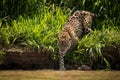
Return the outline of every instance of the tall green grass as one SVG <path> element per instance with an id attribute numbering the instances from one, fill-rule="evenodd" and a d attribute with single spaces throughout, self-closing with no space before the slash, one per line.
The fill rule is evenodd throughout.
<path id="1" fill-rule="evenodd" d="M 48 7 L 44 5 L 40 5 L 43 7 L 39 10 L 39 14 L 36 15 L 36 14 L 31 18 L 32 17 L 22 16 L 18 16 L 20 17 L 16 20 L 13 20 L 12 25 L 12 26 L 7 25 L 6 27 L 2 27 L 0 31 L 0 43 L 2 46 L 15 45 L 29 46 L 33 48 L 51 48 L 56 47 L 56 43 L 57 37 L 58 32 L 61 30 L 68 16 L 68 12 L 70 12 L 70 10 L 62 9 L 59 7 L 54 6 L 54 4 Z"/>
<path id="2" fill-rule="evenodd" d="M 115 1 L 111 0 L 18 0 L 20 1 L 16 0 L 4 0 L 0 1 L 1 10 L 0 13 L 1 13 L 0 16 L 0 18 L 2 18 L 6 16 L 10 16 L 11 18 L 14 17 L 18 17 L 20 15 L 25 15 L 23 14 L 31 16 L 35 14 L 36 13 L 38 13 L 38 10 L 42 8 L 43 7 L 45 6 L 40 6 L 44 4 L 44 5 L 49 6 L 54 3 L 54 4 L 58 6 L 58 5 L 62 8 L 69 8 L 74 10 L 78 9 L 83 10 L 85 10 L 98 13 L 102 7 L 106 9 L 105 10 L 104 13 L 110 18 L 112 19 L 115 18 L 117 22 L 119 20 L 120 16 L 119 17 L 120 13 L 119 14 L 120 10 L 120 4 L 119 6 L 120 1 L 118 0 L 113 0 Z M 119 22 L 118 25 L 120 25 Z"/>
<path id="3" fill-rule="evenodd" d="M 107 69 L 110 69 L 111 66 L 110 65 L 111 61 L 110 63 L 103 55 L 102 49 L 109 46 L 109 47 L 113 46 L 115 47 L 120 46 L 120 34 L 119 29 L 113 26 L 111 29 L 111 26 L 107 26 L 107 29 L 106 27 L 105 29 L 106 26 L 103 25 L 102 30 L 97 30 L 91 31 L 90 35 L 88 35 L 84 36 L 81 40 L 80 38 L 77 48 L 74 51 L 70 53 L 71 54 L 67 56 L 73 60 L 73 62 L 74 62 L 78 64 L 92 64 L 94 62 L 99 62 L 100 64 L 105 63 Z M 109 53 L 108 53 L 104 55 L 109 55 Z"/>

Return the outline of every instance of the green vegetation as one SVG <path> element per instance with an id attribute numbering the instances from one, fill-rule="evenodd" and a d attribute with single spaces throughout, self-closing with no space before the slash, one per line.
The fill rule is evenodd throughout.
<path id="1" fill-rule="evenodd" d="M 4 63 L 3 62 L 3 57 L 5 54 L 5 52 L 1 51 L 0 52 L 0 64 Z"/>
<path id="2" fill-rule="evenodd" d="M 77 49 L 74 49 L 76 50 L 72 52 L 68 57 L 69 57 L 74 60 L 74 62 L 78 63 L 87 64 L 91 63 L 92 65 L 93 61 L 98 62 L 99 59 L 100 63 L 100 64 L 105 63 L 107 69 L 110 69 L 110 63 L 106 57 L 104 57 L 108 55 L 112 56 L 110 55 L 112 54 L 108 53 L 103 56 L 103 52 L 104 53 L 102 50 L 103 48 L 115 46 L 114 47 L 120 46 L 120 32 L 118 31 L 119 30 L 113 27 L 111 28 L 104 28 L 104 25 L 102 29 L 103 30 L 95 30 L 90 33 L 90 35 L 88 35 L 84 36 L 80 41 L 79 39 L 79 45 L 78 43 Z"/>
<path id="3" fill-rule="evenodd" d="M 47 6 L 41 5 L 43 6 L 38 15 L 34 15 L 31 19 L 31 17 L 18 16 L 20 17 L 16 19 L 18 20 L 13 20 L 12 22 L 12 26 L 7 25 L 4 27 L 2 27 L 0 33 L 1 33 L 0 37 L 1 41 L 1 44 L 4 46 L 8 46 L 12 44 L 12 45 L 16 45 L 29 46 L 33 48 L 43 48 L 47 47 L 45 48 L 52 47 L 50 48 L 56 47 L 56 43 L 57 37 L 58 32 L 59 32 L 64 24 L 66 19 L 67 19 L 67 15 L 64 14 L 66 14 L 70 11 L 68 8 L 68 12 L 66 11 L 65 13 L 65 9 L 63 10 L 59 7 L 55 7 L 54 4 L 49 7 L 45 7 Z"/>
<path id="4" fill-rule="evenodd" d="M 57 35 L 63 27 L 69 15 L 77 9 L 79 9 L 91 11 L 97 13 L 101 10 L 102 6 L 105 9 L 104 14 L 102 17 L 97 19 L 93 21 L 93 30 L 90 35 L 87 35 L 83 37 L 84 38 L 80 40 L 78 45 L 76 49 L 70 53 L 72 53 L 72 55 L 67 56 L 72 58 L 76 63 L 85 64 L 83 63 L 88 63 L 93 61 L 93 56 L 96 60 L 98 57 L 102 57 L 101 62 L 103 61 L 107 64 L 106 68 L 110 68 L 109 62 L 102 54 L 102 48 L 104 48 L 107 46 L 116 46 L 114 47 L 120 46 L 120 33 L 119 29 L 120 25 L 120 9 L 119 0 L 68 0 L 20 0 L 4 0 L 0 2 L 0 8 L 2 9 L 0 12 L 0 45 L 2 50 L 2 48 L 21 47 L 26 47 L 34 50 L 38 49 L 47 48 L 53 51 L 53 54 L 57 56 L 58 51 L 57 42 Z M 1 52 L 0 52 L 1 55 L 3 53 Z M 57 57 L 55 56 L 55 60 Z"/>

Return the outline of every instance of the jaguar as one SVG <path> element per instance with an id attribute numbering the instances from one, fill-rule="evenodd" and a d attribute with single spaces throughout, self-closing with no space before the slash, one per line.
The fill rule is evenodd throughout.
<path id="1" fill-rule="evenodd" d="M 100 14 L 96 14 L 88 11 L 82 10 L 78 10 L 74 12 L 68 19 L 60 33 L 58 34 L 57 45 L 58 43 L 59 53 L 59 69 L 61 70 L 65 70 L 64 63 L 64 57 L 66 53 L 70 51 L 78 44 L 78 40 L 80 39 L 86 34 L 90 33 L 92 24 L 92 21 L 93 17 L 98 17 L 99 15 Z"/>

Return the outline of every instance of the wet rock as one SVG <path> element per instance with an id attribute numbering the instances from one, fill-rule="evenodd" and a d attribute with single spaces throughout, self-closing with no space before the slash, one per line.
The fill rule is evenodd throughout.
<path id="1" fill-rule="evenodd" d="M 90 67 L 86 65 L 81 65 L 81 66 L 77 68 L 80 70 L 85 70 L 86 71 L 91 70 L 91 67 Z"/>

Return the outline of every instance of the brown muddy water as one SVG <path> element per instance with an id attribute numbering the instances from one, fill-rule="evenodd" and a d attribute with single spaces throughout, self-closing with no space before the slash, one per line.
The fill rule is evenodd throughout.
<path id="1" fill-rule="evenodd" d="M 104 70 L 100 71 L 85 71 L 73 70 L 63 71 L 47 70 L 31 70 L 33 71 L 27 70 L 28 71 L 22 70 L 1 70 L 0 73 L 0 80 L 120 80 L 120 71 L 102 71 Z"/>

